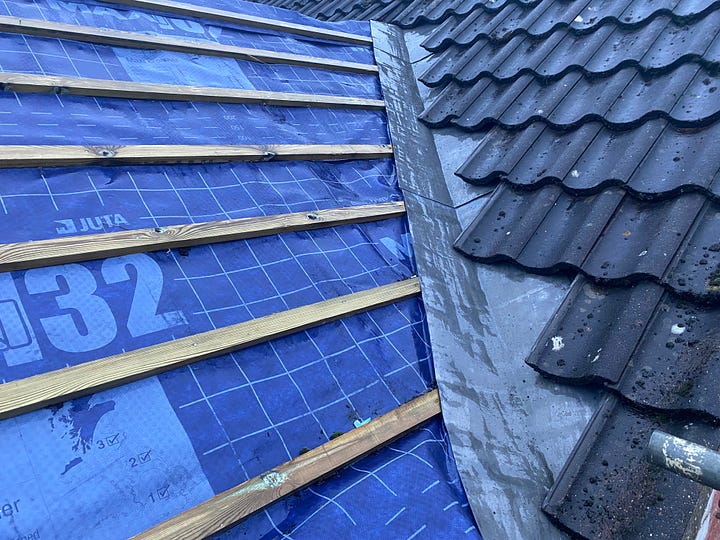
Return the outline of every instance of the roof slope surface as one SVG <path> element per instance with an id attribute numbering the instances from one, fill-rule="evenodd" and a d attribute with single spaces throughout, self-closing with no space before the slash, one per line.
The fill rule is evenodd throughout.
<path id="1" fill-rule="evenodd" d="M 474 22 L 451 17 L 426 42 L 439 56 L 421 79 L 436 89 L 420 119 L 433 127 L 452 125 L 487 136 L 457 174 L 478 186 L 498 184 L 494 194 L 459 238 L 455 247 L 481 262 L 510 261 L 536 273 L 580 273 L 559 310 L 541 336 L 527 362 L 546 375 L 576 384 L 601 383 L 626 401 L 611 399 L 598 411 L 545 501 L 544 510 L 564 529 L 588 538 L 682 537 L 696 504 L 704 505 L 700 487 L 648 465 L 643 454 L 651 430 L 659 428 L 715 448 L 720 444 L 714 427 L 720 402 L 712 386 L 719 349 L 713 331 L 717 318 L 720 265 L 716 181 L 720 157 L 712 148 L 720 106 L 714 54 L 720 22 L 717 4 L 679 1 L 661 9 L 649 3 L 627 1 L 602 3 L 584 2 L 560 14 L 547 1 L 533 7 L 517 6 L 504 17 L 490 18 L 480 9 Z"/>
<path id="2" fill-rule="evenodd" d="M 66 264 L 12 266 L 7 259 L 15 248 L 32 251 L 33 241 L 74 238 L 75 246 L 94 243 L 87 235 L 143 230 L 137 235 L 161 235 L 207 222 L 222 230 L 224 221 L 299 213 L 307 223 L 317 223 L 325 209 L 401 201 L 382 109 L 330 108 L 287 103 L 198 100 L 203 88 L 302 93 L 381 99 L 377 75 L 181 52 L 154 47 L 134 48 L 19 32 L 1 33 L 0 72 L 101 80 L 125 91 L 125 97 L 70 94 L 72 80 L 50 84 L 44 93 L 22 84 L 3 84 L 0 94 L 0 142 L 3 154 L 0 194 L 0 264 L 0 400 L 5 408 L 15 397 L 2 389 L 31 377 L 110 357 L 119 363 L 141 348 L 150 366 L 160 346 L 186 338 L 201 349 L 209 332 L 351 293 L 413 278 L 415 267 L 406 219 L 402 217 L 227 241 L 131 251 L 91 260 L 65 259 Z M 199 359 L 186 350 L 168 372 L 73 399 L 73 392 L 44 408 L 0 421 L 1 538 L 127 538 L 359 426 L 431 389 L 434 377 L 422 303 L 415 297 L 229 353 Z M 438 419 L 327 480 L 273 505 L 224 534 L 228 536 L 316 538 L 331 527 L 341 535 L 409 537 L 415 534 L 477 536 L 442 424 Z M 2 3 L 1 15 L 224 44 L 373 64 L 371 47 L 103 3 L 9 2 Z M 247 14 L 369 36 L 368 24 L 327 25 L 292 13 L 253 4 L 233 3 L 231 8 Z M 129 83 L 166 83 L 169 100 L 151 99 Z M 358 144 L 375 145 L 376 155 L 353 155 Z M 28 163 L 12 163 L 22 152 L 33 157 Z"/>
<path id="3" fill-rule="evenodd" d="M 718 419 L 720 401 L 712 388 L 719 351 L 715 334 L 720 286 L 718 179 L 720 156 L 713 148 L 720 112 L 717 71 L 720 4 L 709 0 L 658 3 L 640 0 L 593 1 L 403 2 L 364 5 L 356 2 L 292 2 L 293 7 L 323 18 L 374 17 L 406 27 L 435 23 L 422 45 L 435 54 L 420 80 L 432 89 L 420 119 L 432 128 L 453 126 L 484 139 L 456 174 L 474 184 L 498 187 L 457 241 L 457 249 L 481 262 L 511 261 L 532 272 L 577 275 L 564 301 L 541 336 L 527 362 L 548 376 L 575 384 L 602 384 L 624 399 L 608 398 L 591 422 L 548 497 L 544 509 L 562 529 L 588 538 L 682 537 L 696 504 L 704 505 L 700 487 L 648 465 L 643 454 L 651 430 L 659 428 L 716 448 L 720 445 L 713 423 Z"/>

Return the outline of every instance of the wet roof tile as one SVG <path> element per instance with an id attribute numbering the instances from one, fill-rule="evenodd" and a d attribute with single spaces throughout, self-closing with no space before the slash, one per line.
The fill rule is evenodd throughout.
<path id="1" fill-rule="evenodd" d="M 537 123 L 522 131 L 497 130 L 481 144 L 458 172 L 462 178 L 479 185 L 493 184 L 499 180 L 505 180 L 518 186 L 537 187 L 550 183 L 561 183 L 567 191 L 578 195 L 594 193 L 607 187 L 618 185 L 643 199 L 671 197 L 681 192 L 697 190 L 712 198 L 720 198 L 720 156 L 712 144 L 720 137 L 720 124 L 714 124 L 703 130 L 686 130 L 673 128 L 666 120 L 656 118 L 633 130 L 616 132 L 607 129 L 599 122 L 586 123 L 576 130 L 565 132 Z"/>
<path id="2" fill-rule="evenodd" d="M 527 360 L 528 364 L 547 376 L 575 383 L 601 383 L 614 384 L 619 381 L 646 328 L 647 324 L 666 291 L 660 286 L 651 282 L 640 283 L 633 287 L 608 287 L 599 285 L 582 276 L 575 279 L 562 304 L 539 338 L 531 354 Z"/>
<path id="3" fill-rule="evenodd" d="M 714 11 L 694 25 L 677 25 L 667 16 L 658 17 L 643 27 L 627 29 L 612 23 L 604 25 L 592 33 L 577 35 L 566 29 L 558 30 L 541 41 L 527 36 L 516 36 L 506 42 L 496 43 L 489 39 L 481 39 L 468 49 L 453 45 L 440 54 L 428 70 L 419 79 L 428 86 L 442 86 L 453 80 L 460 84 L 468 85 L 486 77 L 502 82 L 511 82 L 523 74 L 531 74 L 546 79 L 557 79 L 571 71 L 579 71 L 589 76 L 608 75 L 627 67 L 634 67 L 646 75 L 665 72 L 686 62 L 697 63 L 709 70 L 716 69 L 720 61 L 720 38 L 715 31 L 720 23 L 720 11 Z"/>
<path id="4" fill-rule="evenodd" d="M 619 393 L 626 399 L 638 405 L 664 411 L 681 411 L 714 421 L 720 420 L 720 402 L 714 389 L 720 374 L 720 340 L 717 336 L 717 329 L 720 324 L 720 308 L 698 305 L 669 293 L 657 284 L 645 282 L 632 287 L 603 287 L 581 277 L 574 281 L 560 308 L 543 332 L 527 362 L 544 375 L 578 384 L 601 383 Z"/>
<path id="5" fill-rule="evenodd" d="M 595 414 L 544 502 L 543 509 L 558 526 L 582 537 L 596 539 L 643 538 L 675 539 L 684 537 L 687 519 L 674 519 L 674 516 L 691 516 L 703 488 L 697 483 L 679 480 L 673 472 L 653 466 L 646 457 L 646 446 L 652 431 L 657 429 L 715 448 L 720 445 L 720 432 L 715 426 L 657 414 L 644 413 L 622 404 L 610 396 Z"/>
<path id="6" fill-rule="evenodd" d="M 692 23 L 696 20 L 717 9 L 719 3 L 715 0 L 703 0 L 688 2 L 665 1 L 660 7 L 657 2 L 632 0 L 572 0 L 568 2 L 559 2 L 552 0 L 542 0 L 538 5 L 524 5 L 509 1 L 506 6 L 496 13 L 477 8 L 468 14 L 454 15 L 447 19 L 423 42 L 423 46 L 432 52 L 438 52 L 453 44 L 466 47 L 483 38 L 498 42 L 506 42 L 518 35 L 536 38 L 544 38 L 561 29 L 576 35 L 591 33 L 608 24 L 627 30 L 643 26 L 659 17 L 667 17 L 679 25 Z"/>
<path id="7" fill-rule="evenodd" d="M 481 79 L 470 87 L 463 87 L 453 80 L 427 106 L 420 119 L 431 127 L 441 127 L 452 125 L 468 130 L 477 130 L 497 125 L 511 129 L 521 129 L 538 120 L 556 128 L 569 129 L 591 121 L 598 121 L 615 130 L 634 128 L 653 118 L 665 118 L 678 127 L 702 127 L 720 118 L 720 93 L 716 92 L 720 82 L 720 77 L 695 64 L 682 64 L 670 72 L 651 78 L 634 68 L 626 68 L 604 78 L 587 78 L 580 72 L 571 72 L 558 80 L 547 82 L 528 73 L 509 83 L 501 83 L 488 78 Z"/>
<path id="8" fill-rule="evenodd" d="M 581 272 L 602 283 L 633 283 L 645 280 L 658 282 L 671 291 L 703 303 L 718 303 L 720 299 L 720 249 L 715 250 L 715 243 L 720 237 L 720 206 L 700 193 L 687 193 L 661 201 L 645 201 L 637 199 L 619 188 L 609 188 L 597 194 L 583 197 L 571 195 L 555 185 L 546 186 L 535 191 L 524 191 L 502 184 L 457 241 L 456 246 L 461 252 L 480 262 L 512 261 L 533 272 L 550 273 L 562 271 Z"/>
<path id="9" fill-rule="evenodd" d="M 461 17 L 473 12 L 486 13 L 491 17 L 507 8 L 528 7 L 538 4 L 540 0 L 369 0 L 254 0 L 262 3 L 293 10 L 321 20 L 376 20 L 396 24 L 404 28 L 411 28 L 426 24 L 439 24 L 450 16 Z"/>
<path id="10" fill-rule="evenodd" d="M 542 374 L 570 383 L 602 385 L 645 413 L 612 399 L 598 411 L 555 484 L 543 508 L 559 527 L 586 538 L 680 537 L 699 498 L 698 486 L 652 466 L 644 458 L 646 441 L 653 429 L 674 430 L 680 436 L 716 448 L 720 443 L 715 426 L 720 417 L 720 399 L 714 385 L 720 376 L 720 341 L 716 336 L 720 318 L 720 157 L 713 147 L 720 134 L 717 67 L 720 12 L 713 2 L 672 2 L 659 10 L 651 2 L 619 1 L 596 6 L 594 21 L 584 8 L 570 23 L 566 13 L 555 17 L 542 2 L 539 16 L 520 21 L 517 11 L 485 35 L 476 27 L 474 36 L 451 35 L 452 19 L 443 24 L 445 36 L 435 35 L 427 42 L 444 51 L 422 78 L 438 88 L 421 119 L 433 127 L 452 125 L 485 134 L 482 142 L 456 174 L 474 184 L 499 186 L 455 244 L 460 251 L 480 262 L 510 261 L 533 272 L 578 274 L 562 305 L 545 329 L 526 361 Z M 484 14 L 487 29 L 495 23 Z"/>

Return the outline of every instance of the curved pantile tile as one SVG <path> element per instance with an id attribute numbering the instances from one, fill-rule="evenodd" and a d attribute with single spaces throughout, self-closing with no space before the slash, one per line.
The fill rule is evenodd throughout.
<path id="1" fill-rule="evenodd" d="M 681 478 L 674 472 L 652 465 L 647 458 L 647 443 L 653 431 L 657 429 L 712 448 L 720 446 L 720 431 L 712 424 L 639 411 L 610 396 L 595 413 L 543 503 L 543 510 L 555 524 L 579 537 L 597 539 L 683 538 L 688 519 L 697 504 L 705 505 L 702 493 L 705 489 L 698 483 Z"/>
<path id="2" fill-rule="evenodd" d="M 560 131 L 538 122 L 521 131 L 512 131 L 499 128 L 493 129 L 456 174 L 477 186 L 493 184 L 502 179 L 519 187 L 534 188 L 553 183 L 561 183 L 565 190 L 575 195 L 589 195 L 612 186 L 620 186 L 641 199 L 661 199 L 675 196 L 683 192 L 698 191 L 711 198 L 720 198 L 720 157 L 713 143 L 720 139 L 720 122 L 701 130 L 674 129 L 665 119 L 654 119 L 633 130 L 617 132 L 609 130 L 600 122 L 588 123 L 573 131 Z"/>
<path id="3" fill-rule="evenodd" d="M 714 11 L 693 26 L 677 26 L 669 17 L 659 17 L 641 28 L 628 30 L 613 24 L 606 24 L 590 34 L 575 35 L 565 29 L 555 32 L 542 41 L 519 35 L 499 45 L 487 39 L 480 40 L 467 50 L 462 50 L 454 44 L 441 54 L 419 79 L 428 86 L 443 86 L 453 81 L 461 85 L 472 84 L 483 78 L 490 78 L 502 82 L 511 82 L 526 73 L 545 79 L 557 79 L 574 70 L 590 76 L 606 76 L 628 67 L 635 67 L 646 76 L 660 74 L 688 62 L 696 63 L 709 70 L 716 70 L 720 65 L 720 11 Z"/>
<path id="4" fill-rule="evenodd" d="M 422 44 L 429 51 L 438 52 L 453 44 L 465 48 L 482 39 L 489 39 L 496 42 L 506 42 L 517 35 L 543 38 L 562 28 L 576 35 L 593 32 L 609 22 L 624 29 L 636 28 L 647 24 L 659 16 L 669 17 L 677 24 L 688 24 L 719 8 L 719 0 L 705 0 L 658 2 L 650 0 L 572 0 L 568 2 L 559 2 L 552 0 L 543 0 L 537 5 L 523 6 L 511 3 L 495 14 L 483 9 L 476 9 L 466 15 L 455 15 L 448 18 Z"/>
<path id="5" fill-rule="evenodd" d="M 720 237 L 720 206 L 699 193 L 684 194 L 669 200 L 648 202 L 636 199 L 618 188 L 607 189 L 596 195 L 580 197 L 570 195 L 557 186 L 548 186 L 532 192 L 515 190 L 502 183 L 491 198 L 456 242 L 456 248 L 467 256 L 482 262 L 510 261 L 536 273 L 553 273 L 562 271 L 581 272 L 598 282 L 610 284 L 628 284 L 648 280 L 660 283 L 670 290 L 699 302 L 714 304 L 720 303 L 720 248 L 715 243 Z"/>
<path id="6" fill-rule="evenodd" d="M 453 82 L 446 86 L 425 109 L 420 119 L 432 128 L 453 125 L 468 130 L 476 130 L 495 125 L 517 129 L 523 128 L 535 121 L 542 121 L 551 126 L 564 129 L 574 128 L 586 122 L 599 121 L 612 129 L 628 129 L 636 127 L 653 118 L 666 118 L 676 127 L 702 127 L 720 118 L 720 77 L 694 64 L 685 64 L 668 73 L 649 79 L 634 68 L 626 68 L 606 78 L 588 78 L 577 72 L 569 73 L 557 81 L 545 82 L 531 75 L 524 75 L 510 83 L 500 83 L 488 78 L 479 81 L 471 87 L 463 87 Z"/>

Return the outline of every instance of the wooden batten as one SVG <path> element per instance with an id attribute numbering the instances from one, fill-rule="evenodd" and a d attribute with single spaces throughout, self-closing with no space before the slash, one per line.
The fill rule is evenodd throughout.
<path id="1" fill-rule="evenodd" d="M 320 39 L 358 45 L 372 45 L 372 38 L 313 26 L 298 24 L 222 10 L 169 0 L 160 1 L 150 0 L 100 0 L 104 3 L 120 5 L 137 9 L 156 11 L 188 17 L 192 17 L 228 23 Z"/>
<path id="2" fill-rule="evenodd" d="M 134 537 L 138 540 L 199 540 L 229 528 L 245 518 L 279 500 L 326 477 L 349 464 L 407 434 L 441 413 L 439 394 L 437 390 L 432 390 L 394 410 L 340 436 L 317 448 L 222 493 Z"/>
<path id="3" fill-rule="evenodd" d="M 281 64 L 327 70 L 366 74 L 377 74 L 378 70 L 377 66 L 331 59 L 306 56 L 302 55 L 242 47 L 163 36 L 153 35 L 48 21 L 20 18 L 9 16 L 0 16 L 0 32 L 14 33 L 71 40 L 104 45 L 154 50 L 161 50 L 210 56 L 235 58 L 241 60 L 270 64 Z"/>
<path id="4" fill-rule="evenodd" d="M 0 145 L 0 168 L 85 166 L 90 165 L 149 165 L 193 163 L 253 162 L 305 160 L 312 161 L 329 161 L 390 158 L 393 154 L 391 145 L 335 145 L 143 145 L 119 146 L 30 146 Z"/>
<path id="5" fill-rule="evenodd" d="M 400 281 L 92 361 L 0 384 L 0 420 L 119 386 L 413 298 L 420 294 L 420 281 L 415 277 Z M 230 489 L 134 537 L 145 540 L 198 540 L 226 530 L 245 518 L 388 445 L 441 414 L 439 391 L 435 388 L 385 414 L 291 460 Z M 121 256 L 130 254 L 217 243 L 394 218 L 406 214 L 403 201 L 359 206 L 169 226 L 24 242 L 0 244 L 0 273 Z M 392 145 L 330 144 L 282 145 L 130 145 L 126 146 L 0 145 L 0 168 L 189 164 L 310 160 L 335 161 L 392 158 Z M 7 92 L 53 94 L 104 98 L 255 105 L 271 107 L 301 107 L 385 111 L 384 100 L 357 97 L 164 84 L 5 72 L 0 72 L 0 90 Z M 0 15 L 0 32 L 69 40 L 116 47 L 175 52 L 350 73 L 378 75 L 378 66 L 353 62 L 140 33 Z M 99 0 L 106 6 L 159 12 L 170 15 L 275 32 L 351 46 L 373 47 L 372 37 L 303 24 L 293 23 L 169 0 Z"/>
<path id="6" fill-rule="evenodd" d="M 296 308 L 225 327 L 66 368 L 5 383 L 0 386 L 0 420 L 109 388 L 114 387 L 203 360 L 236 351 L 350 316 L 414 297 L 421 292 L 417 277 L 402 281 Z"/>
<path id="7" fill-rule="evenodd" d="M 228 88 L 188 86 L 83 78 L 3 72 L 0 75 L 0 87 L 5 91 L 21 93 L 46 93 L 111 98 L 169 101 L 183 101 L 291 107 L 302 107 L 383 110 L 385 103 L 381 100 L 362 98 L 314 94 L 307 94 L 250 90 Z"/>
<path id="8" fill-rule="evenodd" d="M 402 201 L 352 207 L 218 221 L 205 223 L 190 224 L 80 236 L 67 237 L 36 241 L 0 244 L 0 271 L 11 271 L 111 257 L 136 253 L 247 239 L 291 232 L 311 230 L 328 227 L 386 219 L 403 215 L 406 207 Z"/>

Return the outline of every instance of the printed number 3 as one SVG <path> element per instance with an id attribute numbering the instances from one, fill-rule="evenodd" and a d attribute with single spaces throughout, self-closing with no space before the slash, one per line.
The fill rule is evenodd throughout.
<path id="1" fill-rule="evenodd" d="M 85 352 L 104 347 L 114 340 L 117 334 L 117 324 L 111 309 L 103 299 L 95 295 L 97 284 L 93 275 L 86 267 L 77 264 L 31 269 L 25 273 L 25 282 L 29 294 L 57 292 L 61 289 L 57 278 L 62 278 L 67 288 L 67 293 L 55 297 L 59 309 L 73 309 L 80 319 L 67 313 L 40 319 L 41 323 L 52 345 L 60 350 L 72 353 Z M 161 314 L 157 313 L 163 282 L 162 271 L 153 259 L 143 253 L 103 261 L 102 273 L 107 285 L 131 280 L 126 267 L 133 266 L 137 274 L 137 283 L 127 323 L 128 330 L 133 338 L 187 323 L 182 313 L 178 311 Z"/>

